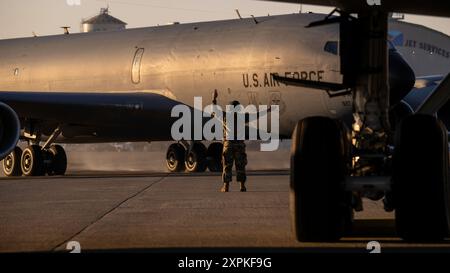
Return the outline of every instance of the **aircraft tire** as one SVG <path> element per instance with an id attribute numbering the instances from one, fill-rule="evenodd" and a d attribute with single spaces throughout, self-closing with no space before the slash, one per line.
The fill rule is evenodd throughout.
<path id="1" fill-rule="evenodd" d="M 290 211 L 292 227 L 296 240 L 306 242 L 326 242 L 339 240 L 343 236 L 352 212 L 350 205 L 346 203 L 349 195 L 345 190 L 343 184 L 347 172 L 345 144 L 347 140 L 343 126 L 337 121 L 323 117 L 311 117 L 298 122 L 292 137 L 291 162 L 290 193 Z"/>
<path id="2" fill-rule="evenodd" d="M 22 149 L 21 148 L 16 146 L 12 152 L 6 156 L 3 160 L 3 171 L 5 176 L 9 177 L 20 176 L 22 175 L 21 164 Z"/>
<path id="3" fill-rule="evenodd" d="M 41 176 L 45 175 L 44 154 L 39 145 L 31 145 L 26 148 L 23 152 L 21 158 L 21 169 L 24 176 Z"/>
<path id="4" fill-rule="evenodd" d="M 449 235 L 450 218 L 449 211 L 449 195 L 450 191 L 448 173 L 449 156 L 447 130 L 441 121 L 431 115 L 421 115 L 417 114 L 406 118 L 402 121 L 396 133 L 393 163 L 392 191 L 395 210 L 396 229 L 399 236 L 408 241 L 440 241 Z"/>
<path id="5" fill-rule="evenodd" d="M 185 156 L 186 152 L 184 148 L 181 144 L 177 143 L 175 143 L 170 145 L 167 151 L 166 158 L 166 165 L 169 172 L 180 172 L 184 171 L 185 167 Z"/>
<path id="6" fill-rule="evenodd" d="M 47 169 L 47 174 L 51 176 L 56 175 L 64 175 L 67 169 L 67 156 L 65 151 L 63 147 L 59 145 L 52 145 L 48 150 L 48 152 L 51 158 L 51 164 Z"/>
<path id="7" fill-rule="evenodd" d="M 195 142 L 191 150 L 187 152 L 185 160 L 185 166 L 187 171 L 191 173 L 198 172 L 203 172 L 206 170 L 207 166 L 207 161 L 206 156 L 207 150 L 204 144 L 199 142 Z"/>
<path id="8" fill-rule="evenodd" d="M 217 142 L 210 144 L 207 150 L 207 166 L 210 172 L 222 172 L 223 166 L 222 162 L 223 144 L 218 142 Z"/>

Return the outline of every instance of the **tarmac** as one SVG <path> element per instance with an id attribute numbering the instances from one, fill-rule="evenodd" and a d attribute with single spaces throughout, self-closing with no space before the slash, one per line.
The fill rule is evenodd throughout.
<path id="1" fill-rule="evenodd" d="M 207 173 L 197 174 L 171 174 L 163 172 L 123 171 L 85 171 L 72 168 L 66 177 L 22 178 L 0 178 L 0 252 L 48 252 L 57 251 L 66 252 L 68 242 L 75 241 L 79 243 L 82 251 L 117 251 L 122 252 L 145 251 L 164 251 L 172 249 L 198 249 L 265 250 L 303 252 L 333 252 L 344 251 L 368 253 L 367 244 L 371 241 L 379 242 L 383 251 L 419 252 L 450 252 L 450 241 L 437 244 L 408 244 L 396 237 L 392 213 L 385 213 L 380 202 L 364 200 L 365 210 L 355 215 L 355 227 L 352 234 L 335 243 L 299 243 L 292 236 L 289 215 L 289 172 L 285 170 L 250 170 L 248 180 L 248 192 L 241 193 L 237 183 L 232 183 L 230 193 L 220 193 L 221 179 L 220 174 Z"/>

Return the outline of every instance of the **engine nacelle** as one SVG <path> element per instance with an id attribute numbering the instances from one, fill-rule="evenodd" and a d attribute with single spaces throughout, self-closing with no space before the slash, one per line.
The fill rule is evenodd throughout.
<path id="1" fill-rule="evenodd" d="M 0 102 L 0 160 L 4 159 L 16 146 L 20 136 L 20 122 L 18 117 L 15 111 L 9 106 L 5 104 Z"/>

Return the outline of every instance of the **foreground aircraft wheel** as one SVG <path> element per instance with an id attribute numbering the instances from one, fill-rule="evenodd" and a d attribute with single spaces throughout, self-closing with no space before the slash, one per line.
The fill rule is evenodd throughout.
<path id="1" fill-rule="evenodd" d="M 206 157 L 206 148 L 203 143 L 195 142 L 190 152 L 188 151 L 186 155 L 185 165 L 188 172 L 203 172 L 205 171 L 207 166 Z"/>
<path id="2" fill-rule="evenodd" d="M 346 160 L 345 141 L 347 141 L 343 127 L 338 122 L 328 118 L 320 117 L 312 117 L 300 121 L 297 125 L 292 137 L 290 192 L 290 211 L 293 230 L 297 240 L 307 242 L 320 242 L 335 241 L 341 238 L 344 232 L 348 221 L 351 217 L 350 204 L 346 204 L 348 195 L 345 191 L 343 183 L 346 175 Z"/>
<path id="3" fill-rule="evenodd" d="M 48 166 L 47 171 L 48 175 L 64 175 L 66 171 L 67 167 L 67 158 L 66 153 L 63 147 L 59 145 L 52 145 L 48 151 L 49 154 L 51 158 L 51 164 Z"/>
<path id="4" fill-rule="evenodd" d="M 207 165 L 210 172 L 222 172 L 222 168 L 223 168 L 222 162 L 223 144 L 218 142 L 217 142 L 210 144 L 207 151 Z"/>
<path id="5" fill-rule="evenodd" d="M 21 148 L 16 146 L 14 150 L 4 158 L 3 163 L 3 171 L 5 175 L 9 177 L 14 176 L 20 176 L 22 175 L 21 164 L 22 149 Z"/>
<path id="6" fill-rule="evenodd" d="M 23 152 L 21 158 L 21 167 L 23 175 L 28 176 L 41 176 L 45 174 L 44 158 L 44 154 L 40 146 L 36 145 L 31 145 L 26 148 Z"/>
<path id="7" fill-rule="evenodd" d="M 184 170 L 185 166 L 185 154 L 186 152 L 184 148 L 181 144 L 175 143 L 171 145 L 170 145 L 167 152 L 166 157 L 166 161 L 167 169 L 171 172 L 180 172 Z"/>
<path id="8" fill-rule="evenodd" d="M 406 118 L 402 121 L 396 133 L 396 139 L 393 162 L 393 180 L 392 189 L 395 207 L 396 225 L 398 235 L 406 240 L 415 241 L 436 241 L 441 240 L 448 236 L 449 226 L 449 196 L 450 190 L 448 178 L 448 163 L 449 157 L 448 148 L 447 131 L 442 123 L 433 116 L 423 115 L 415 115 Z"/>

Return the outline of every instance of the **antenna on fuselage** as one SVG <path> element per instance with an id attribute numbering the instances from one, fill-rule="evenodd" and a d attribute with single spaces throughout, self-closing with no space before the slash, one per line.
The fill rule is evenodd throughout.
<path id="1" fill-rule="evenodd" d="M 62 26 L 64 27 L 60 27 L 64 30 L 64 34 L 66 35 L 69 35 L 71 33 L 69 31 L 70 27 L 68 26 Z"/>
<path id="2" fill-rule="evenodd" d="M 239 18 L 239 19 L 243 19 L 238 9 L 235 9 L 235 11 L 237 14 Z"/>
<path id="3" fill-rule="evenodd" d="M 253 19 L 256 25 L 257 24 L 259 23 L 255 17 L 256 16 L 252 15 L 251 16 Z"/>
<path id="4" fill-rule="evenodd" d="M 239 18 L 239 19 L 243 19 L 243 18 L 240 13 L 238 9 L 235 9 L 236 12 Z M 259 23 L 255 17 L 253 16 L 255 15 L 251 15 L 251 16 L 253 19 L 256 25 L 257 24 Z"/>

